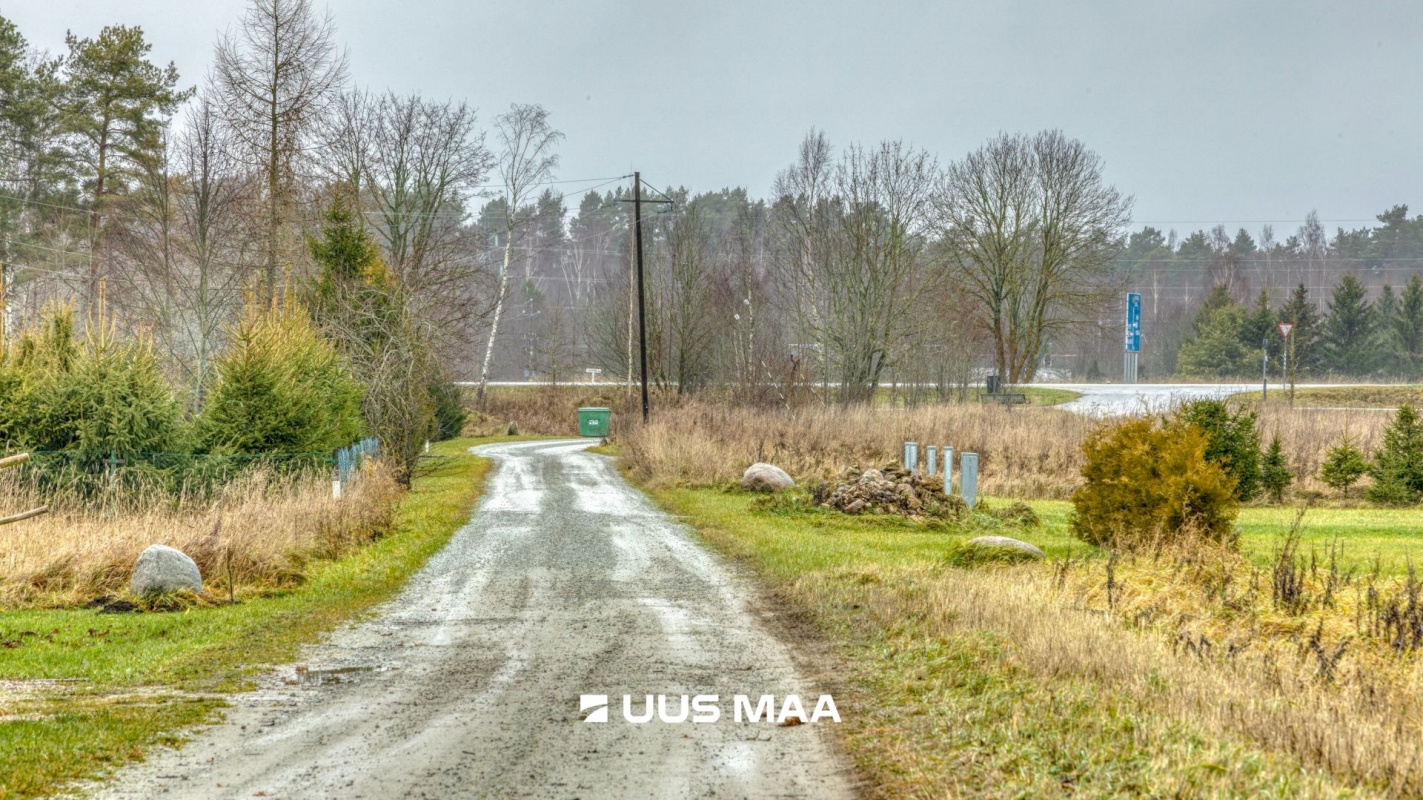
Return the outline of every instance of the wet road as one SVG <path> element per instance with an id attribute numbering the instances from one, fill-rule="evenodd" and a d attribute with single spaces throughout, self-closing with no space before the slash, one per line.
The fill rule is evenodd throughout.
<path id="1" fill-rule="evenodd" d="M 1238 393 L 1260 391 L 1261 385 L 1258 381 L 1253 383 L 1209 384 L 1037 384 L 1046 388 L 1060 388 L 1079 392 L 1082 397 L 1058 407 L 1066 410 L 1093 416 L 1115 416 L 1148 413 L 1161 413 L 1182 402 L 1203 398 L 1223 399 Z M 1297 384 L 1297 389 L 1358 386 L 1363 384 Z M 1282 395 L 1286 388 L 1271 382 L 1269 389 L 1271 399 Z"/>
<path id="2" fill-rule="evenodd" d="M 688 532 L 627 485 L 605 457 L 586 453 L 582 442 L 511 442 L 478 449 L 498 463 L 473 518 L 398 597 L 367 622 L 342 629 L 306 653 L 303 672 L 290 666 L 265 678 L 259 691 L 238 695 L 225 723 L 206 730 L 182 750 L 160 752 L 98 791 L 101 797 L 424 797 L 677 798 L 850 797 L 851 773 L 828 743 L 827 722 L 792 726 L 734 721 L 731 695 L 800 695 L 809 712 L 820 692 L 800 679 L 785 647 L 769 633 L 745 582 L 691 539 Z M 633 694 L 638 713 L 647 694 L 666 694 L 674 718 L 682 695 L 718 695 L 722 715 L 715 723 L 625 722 L 622 695 Z M 607 723 L 583 722 L 579 700 L 583 694 L 608 695 L 612 701 Z"/>

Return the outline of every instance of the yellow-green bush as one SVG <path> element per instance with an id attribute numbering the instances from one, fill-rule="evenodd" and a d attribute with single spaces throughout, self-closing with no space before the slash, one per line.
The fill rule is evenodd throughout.
<path id="1" fill-rule="evenodd" d="M 365 428 L 361 410 L 363 388 L 350 372 L 345 360 L 314 326 L 304 308 L 293 300 L 284 300 L 263 309 L 250 301 L 244 316 L 230 334 L 228 348 L 216 366 L 218 378 L 209 393 L 197 423 L 197 438 L 204 451 L 220 453 L 287 453 L 326 452 L 346 445 L 362 436 Z"/>
<path id="2" fill-rule="evenodd" d="M 1102 428 L 1084 443 L 1083 485 L 1072 495 L 1075 511 L 1071 525 L 1076 536 L 1092 544 L 1132 548 L 1194 536 L 1220 541 L 1232 541 L 1238 504 L 1235 494 L 1235 479 L 1205 457 L 1209 437 L 1196 426 L 1176 423 L 1165 427 L 1155 418 L 1134 420 Z"/>
<path id="3" fill-rule="evenodd" d="M 143 336 L 120 337 L 111 322 L 102 317 L 89 320 L 87 336 L 81 342 L 75 338 L 72 310 L 54 307 L 37 330 L 26 332 L 6 356 L 0 371 L 0 434 L 6 445 L 46 451 L 72 451 L 97 458 L 178 450 L 185 446 L 180 402 L 165 379 L 150 340 Z"/>

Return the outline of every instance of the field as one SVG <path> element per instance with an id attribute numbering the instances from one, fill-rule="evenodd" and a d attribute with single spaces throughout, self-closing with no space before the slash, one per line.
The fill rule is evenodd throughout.
<path id="1" fill-rule="evenodd" d="M 90 609 L 0 611 L 0 798 L 46 795 L 71 780 L 105 774 L 155 745 L 170 743 L 179 728 L 211 718 L 225 704 L 221 693 L 247 686 L 251 675 L 266 665 L 292 658 L 301 644 L 391 596 L 467 520 L 489 463 L 466 454 L 471 439 L 436 444 L 433 459 L 395 509 L 390 527 L 375 543 L 343 551 L 337 558 L 308 560 L 300 577 L 227 604 L 220 599 L 200 602 L 179 613 L 112 614 Z"/>
<path id="2" fill-rule="evenodd" d="M 753 568 L 788 607 L 801 614 L 840 656 L 816 677 L 844 697 L 844 743 L 870 781 L 873 796 L 1056 796 L 1065 795 L 1410 796 L 1423 787 L 1419 763 L 1423 715 L 1414 688 L 1423 678 L 1416 657 L 1395 654 L 1387 638 L 1369 634 L 1367 591 L 1398 599 L 1407 589 L 1396 579 L 1338 580 L 1333 601 L 1320 601 L 1329 568 L 1303 580 L 1306 607 L 1283 611 L 1269 592 L 1287 523 L 1266 509 L 1247 511 L 1247 560 L 1226 553 L 1196 552 L 1110 560 L 1064 535 L 1065 503 L 1034 503 L 1044 518 L 1042 529 L 1016 529 L 984 518 L 948 528 L 892 518 L 871 518 L 756 504 L 753 496 L 724 490 L 668 488 L 653 493 L 662 506 L 686 517 L 710 544 Z M 945 562 L 966 535 L 1004 533 L 1041 545 L 1052 559 L 1048 564 L 994 565 L 962 570 Z M 1401 516 L 1375 520 L 1375 538 L 1401 556 L 1408 523 Z M 1345 512 L 1323 514 L 1309 540 L 1322 548 L 1328 535 L 1348 531 Z M 1211 577 L 1233 576 L 1234 588 L 1212 587 Z M 1316 650 L 1334 659 L 1323 678 Z"/>

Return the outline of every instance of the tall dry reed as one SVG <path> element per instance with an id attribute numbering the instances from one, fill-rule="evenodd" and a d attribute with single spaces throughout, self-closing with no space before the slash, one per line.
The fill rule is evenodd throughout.
<path id="1" fill-rule="evenodd" d="M 370 462 L 358 482 L 348 488 L 340 500 L 333 499 L 330 481 L 324 472 L 280 477 L 256 470 L 223 487 L 215 496 L 204 499 L 180 498 L 175 502 L 134 496 L 127 502 L 88 508 L 73 507 L 0 528 L 0 608 L 77 605 L 104 595 L 120 595 L 126 590 L 137 556 L 151 544 L 165 544 L 183 551 L 196 560 L 205 581 L 205 590 L 222 597 L 296 583 L 311 560 L 337 557 L 381 535 L 390 526 L 400 489 L 382 466 Z M 0 514 L 44 503 L 18 481 L 0 479 Z"/>
<path id="2" fill-rule="evenodd" d="M 647 426 L 625 425 L 618 440 L 624 449 L 624 461 L 638 479 L 654 487 L 671 485 L 716 486 L 738 481 L 747 465 L 760 460 L 777 464 L 804 482 L 834 478 L 851 466 L 877 465 L 900 460 L 903 441 L 953 447 L 959 452 L 979 453 L 981 490 L 987 493 L 1034 499 L 1066 499 L 1080 482 L 1082 441 L 1104 421 L 1053 408 L 947 405 L 910 408 L 839 408 L 809 407 L 790 410 L 740 407 L 706 402 L 685 402 L 679 407 L 658 409 Z M 1259 428 L 1266 443 L 1278 433 L 1301 491 L 1328 492 L 1316 475 L 1327 452 L 1346 431 L 1368 451 L 1380 441 L 1390 415 L 1366 411 L 1266 408 L 1259 418 Z"/>
<path id="3" fill-rule="evenodd" d="M 1012 663 L 1039 679 L 1088 679 L 1108 694 L 1125 693 L 1156 713 L 1143 721 L 1143 736 L 1178 736 L 1170 722 L 1194 723 L 1215 734 L 1248 739 L 1269 751 L 1294 755 L 1304 764 L 1403 798 L 1423 795 L 1423 665 L 1416 650 L 1400 649 L 1389 637 L 1370 634 L 1369 614 L 1355 606 L 1372 591 L 1386 599 L 1409 591 L 1406 582 L 1362 583 L 1325 601 L 1328 577 L 1319 571 L 1305 578 L 1317 602 L 1295 614 L 1276 608 L 1268 574 L 1257 581 L 1237 554 L 1219 550 L 1158 554 L 1119 561 L 1093 560 L 1068 567 L 1037 564 L 966 570 L 933 566 L 872 568 L 847 580 L 826 581 L 821 574 L 799 579 L 792 590 L 808 608 L 862 608 L 877 625 L 889 627 L 914 619 L 917 633 L 932 639 L 989 632 L 1003 642 Z"/>

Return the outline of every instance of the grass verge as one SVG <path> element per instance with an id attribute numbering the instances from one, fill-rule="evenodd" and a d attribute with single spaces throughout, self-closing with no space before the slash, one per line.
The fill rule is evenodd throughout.
<path id="1" fill-rule="evenodd" d="M 963 570 L 945 566 L 942 558 L 965 534 L 879 519 L 814 513 L 770 513 L 754 510 L 747 495 L 705 489 L 657 490 L 656 501 L 693 524 L 712 545 L 752 566 L 792 610 L 806 617 L 839 650 L 839 666 L 827 679 L 847 721 L 838 729 L 850 754 L 871 781 L 870 794 L 878 797 L 977 796 L 1374 796 L 1377 786 L 1335 778 L 1286 748 L 1262 744 L 1258 731 L 1291 729 L 1276 719 L 1236 719 L 1230 709 L 1249 708 L 1248 697 L 1212 666 L 1182 659 L 1158 637 L 1127 629 L 1108 613 L 1058 602 L 1040 565 Z M 1040 530 L 1012 533 L 1053 553 L 1071 545 L 1049 524 Z M 1295 713 L 1289 704 L 1271 695 L 1262 701 L 1270 714 Z"/>
<path id="2" fill-rule="evenodd" d="M 177 742 L 183 727 L 213 719 L 225 702 L 223 693 L 246 687 L 258 669 L 296 657 L 299 646 L 389 598 L 467 521 L 491 463 L 465 452 L 479 440 L 459 439 L 432 446 L 433 459 L 400 503 L 392 532 L 377 542 L 340 559 L 311 566 L 302 585 L 234 605 L 189 609 L 180 613 L 106 614 L 90 610 L 17 611 L 0 613 L 0 798 L 39 796 L 54 793 L 67 782 L 104 775 L 128 761 L 142 758 L 148 747 Z"/>
<path id="3" fill-rule="evenodd" d="M 1423 405 L 1423 385 L 1391 385 L 1345 386 L 1298 388 L 1295 393 L 1294 408 L 1359 409 L 1393 410 L 1404 404 Z M 1271 387 L 1268 403 L 1272 407 L 1288 406 L 1289 391 L 1286 387 Z M 1233 395 L 1234 399 L 1256 405 L 1260 404 L 1260 391 L 1251 391 Z"/>

